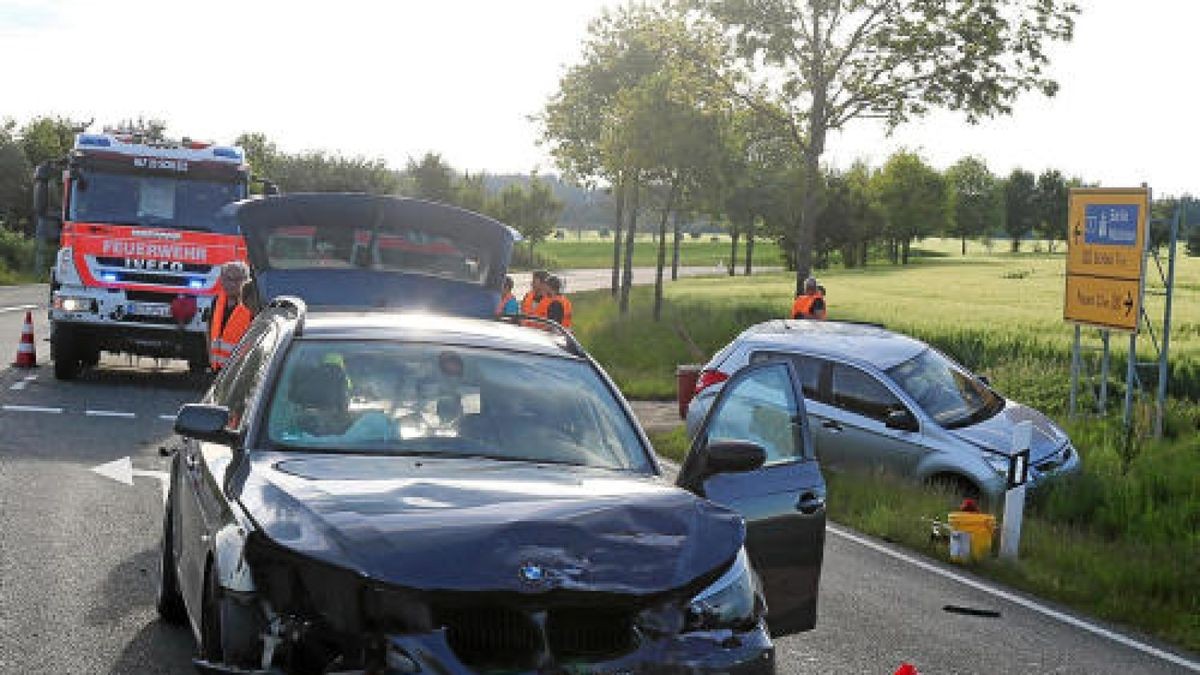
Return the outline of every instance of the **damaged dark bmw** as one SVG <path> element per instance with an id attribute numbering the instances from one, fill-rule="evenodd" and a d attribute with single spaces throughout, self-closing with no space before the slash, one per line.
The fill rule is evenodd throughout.
<path id="1" fill-rule="evenodd" d="M 673 482 L 615 386 L 568 332 L 548 322 L 503 323 L 492 318 L 514 238 L 509 228 L 477 214 L 427 202 L 360 195 L 295 195 L 238 203 L 226 213 L 245 233 L 259 293 L 270 301 L 200 403 L 183 406 L 174 425 L 185 441 L 174 455 L 164 528 L 158 609 L 164 620 L 189 624 L 199 643 L 198 671 L 213 673 L 774 673 L 773 638 L 814 627 L 825 527 L 825 485 L 815 458 L 795 372 L 789 362 L 768 362 L 742 370 L 726 385 Z"/>

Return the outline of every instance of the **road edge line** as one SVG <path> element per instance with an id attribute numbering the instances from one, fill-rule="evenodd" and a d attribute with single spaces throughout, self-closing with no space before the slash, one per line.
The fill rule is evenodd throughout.
<path id="1" fill-rule="evenodd" d="M 1014 593 L 945 569 L 935 564 L 895 550 L 859 534 L 850 531 L 843 526 L 827 522 L 826 531 L 880 553 L 996 597 L 1039 613 L 1043 615 L 1152 656 L 1199 673 L 1200 664 L 1177 654 L 1146 644 L 1122 634 L 1089 622 L 1061 611 L 1050 608 Z"/>

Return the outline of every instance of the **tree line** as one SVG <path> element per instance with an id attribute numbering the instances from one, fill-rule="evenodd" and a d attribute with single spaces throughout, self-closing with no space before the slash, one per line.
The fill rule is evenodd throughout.
<path id="1" fill-rule="evenodd" d="M 897 153 L 877 174 L 861 164 L 841 173 L 822 166 L 828 135 L 862 119 L 880 119 L 891 129 L 936 109 L 959 111 L 971 122 L 1010 112 L 1017 97 L 1030 90 L 1053 96 L 1058 84 L 1046 75 L 1049 45 L 1071 39 L 1078 8 L 1072 0 L 675 0 L 656 3 L 635 2 L 604 12 L 591 23 L 578 63 L 569 67 L 538 116 L 543 140 L 563 174 L 584 185 L 608 185 L 615 196 L 612 291 L 624 313 L 628 308 L 632 246 L 643 204 L 652 202 L 661 214 L 656 225 L 661 235 L 678 214 L 699 213 L 730 224 L 734 237 L 745 237 L 748 255 L 756 236 L 773 236 L 785 246 L 799 289 L 815 263 L 825 262 L 835 251 L 845 264 L 862 264 L 871 241 L 883 239 L 893 259 L 906 260 L 911 240 L 951 222 L 971 233 L 996 222 L 998 212 L 1026 233 L 1039 221 L 1037 179 L 1014 171 L 999 192 L 974 162 L 961 168 L 962 183 L 951 183 L 910 153 Z M 1066 184 L 1059 174 L 1050 174 L 1043 193 Z M 661 303 L 661 264 L 655 295 L 656 317 Z M 665 259 L 665 237 L 660 236 L 659 260 Z M 987 185 L 970 186 L 967 178 L 977 178 Z"/>

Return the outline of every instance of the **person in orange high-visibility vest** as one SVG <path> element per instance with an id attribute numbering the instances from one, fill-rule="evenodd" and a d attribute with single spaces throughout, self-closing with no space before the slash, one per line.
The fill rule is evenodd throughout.
<path id="1" fill-rule="evenodd" d="M 496 316 L 506 316 L 515 315 L 520 312 L 520 306 L 513 293 L 514 282 L 511 276 L 506 276 L 503 283 L 503 290 L 501 298 L 497 306 L 496 311 Z"/>
<path id="2" fill-rule="evenodd" d="M 547 278 L 546 285 L 548 292 L 545 302 L 545 317 L 558 323 L 566 328 L 570 329 L 573 323 L 571 302 L 562 292 L 562 281 L 559 277 L 551 275 Z"/>
<path id="3" fill-rule="evenodd" d="M 810 277 L 805 280 L 803 293 L 797 296 L 793 304 L 791 314 L 791 319 L 809 319 L 824 320 L 826 316 L 826 304 L 823 295 L 815 278 Z"/>
<path id="4" fill-rule="evenodd" d="M 234 261 L 224 264 L 219 277 L 218 292 L 211 309 L 209 337 L 209 357 L 210 367 L 217 372 L 226 365 L 230 358 L 234 349 L 248 328 L 253 319 L 253 313 L 245 302 L 244 291 L 250 277 L 248 267 L 240 261 Z"/>
<path id="5" fill-rule="evenodd" d="M 545 269 L 536 270 L 532 273 L 531 288 L 523 297 L 520 304 L 520 313 L 529 316 L 537 316 L 537 310 L 546 293 L 544 286 L 546 280 L 549 274 Z"/>

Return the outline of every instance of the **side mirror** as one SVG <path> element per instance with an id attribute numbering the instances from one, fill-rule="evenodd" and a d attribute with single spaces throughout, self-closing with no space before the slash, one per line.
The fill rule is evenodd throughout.
<path id="1" fill-rule="evenodd" d="M 707 471 L 709 475 L 720 473 L 736 473 L 756 470 L 766 462 L 766 451 L 762 446 L 756 443 L 744 441 L 723 441 L 707 445 L 704 451 Z"/>
<path id="2" fill-rule="evenodd" d="M 985 375 L 977 375 L 977 379 L 981 382 L 986 386 L 990 388 L 991 387 L 990 378 Z"/>
<path id="3" fill-rule="evenodd" d="M 230 418 L 230 410 L 224 406 L 200 404 L 185 404 L 179 411 L 175 419 L 174 428 L 175 432 L 183 436 L 220 444 L 231 445 L 236 436 L 226 428 Z"/>
<path id="4" fill-rule="evenodd" d="M 34 214 L 39 217 L 45 217 L 48 209 L 48 186 L 46 182 L 42 180 L 38 180 L 34 182 L 33 191 L 33 204 Z"/>
<path id="5" fill-rule="evenodd" d="M 919 425 L 917 420 L 909 410 L 906 409 L 892 410 L 885 419 L 885 426 L 890 429 L 894 429 L 904 431 L 914 432 L 919 430 Z"/>

